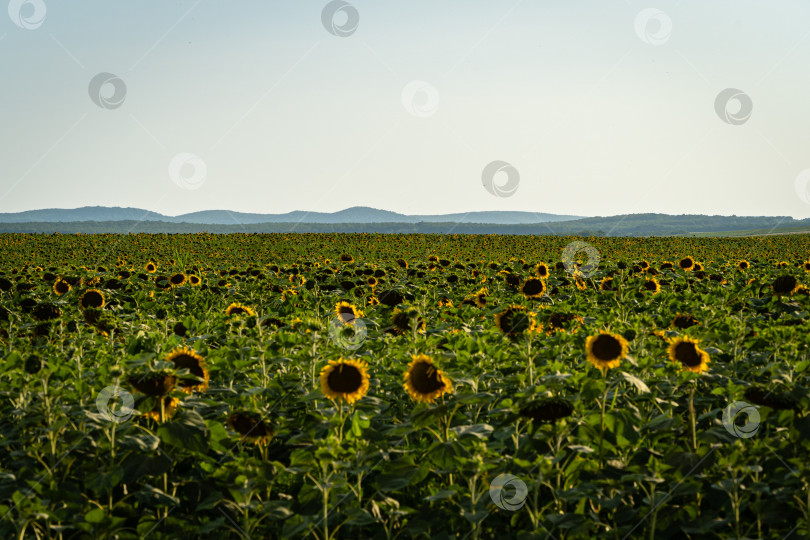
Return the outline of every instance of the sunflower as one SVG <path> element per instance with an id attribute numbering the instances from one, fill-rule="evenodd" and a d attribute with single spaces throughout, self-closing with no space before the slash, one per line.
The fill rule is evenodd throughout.
<path id="1" fill-rule="evenodd" d="M 249 412 L 235 412 L 228 417 L 227 423 L 232 429 L 240 434 L 243 440 L 249 440 L 256 444 L 266 444 L 273 435 L 272 429 L 258 414 Z"/>
<path id="2" fill-rule="evenodd" d="M 341 301 L 336 305 L 335 312 L 338 319 L 345 325 L 353 324 L 355 319 L 365 316 L 363 312 L 359 310 L 353 305 L 345 301 Z"/>
<path id="3" fill-rule="evenodd" d="M 737 265 L 737 269 L 741 271 L 745 271 L 746 270 L 750 267 L 750 263 L 746 260 L 741 260 Z"/>
<path id="4" fill-rule="evenodd" d="M 611 291 L 615 292 L 617 290 L 612 277 L 604 277 L 600 283 L 600 290 L 605 291 Z"/>
<path id="5" fill-rule="evenodd" d="M 546 279 L 549 275 L 549 267 L 545 263 L 541 262 L 535 266 L 535 274 L 541 279 Z"/>
<path id="6" fill-rule="evenodd" d="M 680 362 L 682 368 L 689 371 L 700 373 L 708 370 L 708 363 L 710 363 L 710 358 L 708 353 L 700 349 L 698 340 L 687 337 L 679 337 L 671 340 L 668 350 L 669 358 L 674 362 Z"/>
<path id="7" fill-rule="evenodd" d="M 183 273 L 176 273 L 171 275 L 169 279 L 171 286 L 175 287 L 180 286 L 186 283 L 187 279 L 186 275 Z"/>
<path id="8" fill-rule="evenodd" d="M 152 397 L 166 396 L 175 388 L 177 381 L 177 377 L 171 373 L 163 372 L 151 372 L 143 375 L 129 377 L 128 382 L 138 391 Z"/>
<path id="9" fill-rule="evenodd" d="M 225 310 L 226 315 L 230 316 L 239 315 L 253 316 L 256 314 L 253 309 L 240 303 L 231 303 Z"/>
<path id="10" fill-rule="evenodd" d="M 694 266 L 693 266 L 692 270 L 696 272 L 701 272 L 704 270 L 704 266 L 703 264 L 699 262 L 695 262 Z"/>
<path id="11" fill-rule="evenodd" d="M 671 326 L 681 329 L 685 329 L 695 325 L 699 325 L 701 323 L 695 317 L 689 314 L 682 314 L 678 313 L 673 319 L 671 323 Z"/>
<path id="12" fill-rule="evenodd" d="M 195 391 L 204 391 L 208 388 L 209 378 L 209 372 L 206 367 L 204 358 L 193 350 L 186 347 L 177 347 L 166 356 L 165 361 L 174 363 L 176 369 L 188 369 L 190 373 L 203 381 L 185 380 L 181 380 L 179 384 L 181 390 L 187 393 Z"/>
<path id="13" fill-rule="evenodd" d="M 373 306 L 379 305 L 380 303 L 379 299 L 375 296 L 374 297 L 373 295 L 368 297 L 368 302 L 367 300 L 368 305 Z"/>
<path id="14" fill-rule="evenodd" d="M 788 394 L 784 393 L 777 393 L 758 386 L 753 386 L 746 389 L 744 396 L 747 401 L 756 405 L 768 407 L 778 410 L 782 410 L 797 409 L 799 404 L 795 398 Z"/>
<path id="15" fill-rule="evenodd" d="M 200 285 L 201 281 L 201 279 L 197 276 L 193 274 L 192 274 L 188 276 L 188 281 L 191 286 L 196 286 Z"/>
<path id="16" fill-rule="evenodd" d="M 322 392 L 327 397 L 334 400 L 343 400 L 350 404 L 354 403 L 366 395 L 369 389 L 369 377 L 366 363 L 360 360 L 339 358 L 338 360 L 330 360 L 326 366 L 320 371 L 320 379 Z"/>
<path id="17" fill-rule="evenodd" d="M 583 277 L 579 275 L 575 275 L 574 278 L 574 283 L 578 290 L 582 291 L 587 289 L 587 283 Z"/>
<path id="18" fill-rule="evenodd" d="M 501 332 L 510 337 L 515 337 L 527 331 L 533 331 L 536 325 L 531 312 L 527 312 L 525 307 L 520 305 L 512 305 L 503 311 L 495 315 L 495 319 L 496 325 Z"/>
<path id="19" fill-rule="evenodd" d="M 402 309 L 396 307 L 392 315 L 392 322 L 393 326 L 390 330 L 397 335 L 403 335 L 407 332 L 411 332 L 414 327 L 412 322 L 419 333 L 424 333 L 426 329 L 425 321 L 419 315 L 419 311 L 415 308 L 406 306 Z"/>
<path id="20" fill-rule="evenodd" d="M 91 308 L 102 308 L 105 304 L 105 298 L 102 292 L 96 289 L 89 289 L 81 296 L 79 301 L 80 307 L 84 309 Z"/>
<path id="21" fill-rule="evenodd" d="M 546 332 L 550 335 L 556 332 L 564 332 L 568 329 L 574 334 L 584 322 L 584 318 L 576 314 L 568 313 L 552 313 L 546 320 L 543 326 L 547 328 Z M 577 326 L 572 325 L 576 322 Z"/>
<path id="22" fill-rule="evenodd" d="M 774 293 L 778 295 L 790 295 L 794 293 L 798 286 L 798 281 L 794 276 L 787 274 L 777 277 L 772 285 Z"/>
<path id="23" fill-rule="evenodd" d="M 805 271 L 806 272 L 810 272 L 810 260 L 802 262 L 802 266 Z"/>
<path id="24" fill-rule="evenodd" d="M 71 286 L 66 280 L 60 278 L 60 279 L 56 280 L 53 285 L 53 289 L 54 293 L 60 296 L 67 293 L 71 290 Z"/>
<path id="25" fill-rule="evenodd" d="M 438 306 L 439 307 L 453 307 L 453 304 L 451 300 L 445 296 L 443 296 L 443 297 L 439 299 Z"/>
<path id="26" fill-rule="evenodd" d="M 558 397 L 550 397 L 529 403 L 520 410 L 520 415 L 537 423 L 552 422 L 572 415 L 574 408 L 573 404 L 569 401 Z"/>
<path id="27" fill-rule="evenodd" d="M 424 403 L 433 403 L 442 395 L 453 391 L 452 383 L 442 370 L 437 369 L 433 363 L 433 358 L 426 355 L 412 355 L 412 361 L 404 375 L 404 387 L 413 400 Z"/>
<path id="28" fill-rule="evenodd" d="M 377 278 L 373 276 L 369 276 L 366 281 L 367 285 L 373 289 L 373 288 L 377 286 L 379 282 Z"/>
<path id="29" fill-rule="evenodd" d="M 155 273 L 157 269 L 157 265 L 153 262 L 149 261 L 144 267 L 145 270 L 149 273 Z"/>
<path id="30" fill-rule="evenodd" d="M 680 269 L 688 271 L 693 269 L 695 265 L 695 260 L 691 257 L 686 257 L 677 262 Z"/>
<path id="31" fill-rule="evenodd" d="M 661 289 L 659 281 L 654 276 L 650 278 L 646 278 L 642 286 L 643 290 L 650 292 L 654 295 L 659 293 Z"/>
<path id="32" fill-rule="evenodd" d="M 163 398 L 164 402 L 164 418 L 167 419 L 175 413 L 179 402 L 178 398 L 167 396 Z M 158 422 L 160 421 L 160 402 L 158 401 L 153 409 L 143 414 L 144 417 L 150 418 Z"/>
<path id="33" fill-rule="evenodd" d="M 545 281 L 541 279 L 535 278 L 528 278 L 523 284 L 520 290 L 527 298 L 537 298 L 541 296 L 545 293 L 546 287 Z"/>
<path id="34" fill-rule="evenodd" d="M 39 321 L 46 321 L 59 318 L 62 314 L 61 310 L 56 305 L 44 302 L 35 306 L 32 312 L 35 319 Z"/>
<path id="35" fill-rule="evenodd" d="M 343 262 L 349 263 L 354 262 L 354 258 L 351 255 L 344 253 L 340 255 L 339 259 L 342 263 Z"/>
<path id="36" fill-rule="evenodd" d="M 594 336 L 589 336 L 586 341 L 587 360 L 604 373 L 609 369 L 618 367 L 622 358 L 626 356 L 628 352 L 628 343 L 622 336 L 603 331 Z"/>

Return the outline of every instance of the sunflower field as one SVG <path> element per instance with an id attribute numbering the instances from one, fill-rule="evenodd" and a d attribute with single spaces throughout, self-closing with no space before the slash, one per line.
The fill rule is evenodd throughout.
<path id="1" fill-rule="evenodd" d="M 740 238 L 584 238 L 547 236 L 328 234 L 130 235 L 0 235 L 0 535 L 4 538 L 380 538 L 616 538 L 810 538 L 810 425 L 808 387 L 810 330 L 810 236 L 799 235 Z"/>

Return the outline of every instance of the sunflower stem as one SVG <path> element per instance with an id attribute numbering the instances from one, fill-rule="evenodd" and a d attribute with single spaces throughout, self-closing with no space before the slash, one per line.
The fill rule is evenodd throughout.
<path id="1" fill-rule="evenodd" d="M 691 439 L 693 452 L 697 453 L 696 425 L 694 404 L 693 400 L 696 387 L 694 384 L 691 388 L 689 395 L 689 407 L 691 430 Z"/>
<path id="2" fill-rule="evenodd" d="M 605 426 L 605 413 L 606 399 L 608 391 L 607 375 L 606 377 L 607 370 L 603 368 L 604 386 L 603 395 L 601 401 L 600 428 L 599 451 L 599 468 L 603 469 L 603 445 Z"/>

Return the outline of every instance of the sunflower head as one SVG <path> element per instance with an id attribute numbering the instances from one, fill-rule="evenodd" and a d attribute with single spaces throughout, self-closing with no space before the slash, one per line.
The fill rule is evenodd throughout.
<path id="1" fill-rule="evenodd" d="M 177 287 L 182 285 L 186 283 L 187 278 L 185 274 L 181 273 L 175 273 L 169 277 L 169 281 L 172 287 Z"/>
<path id="2" fill-rule="evenodd" d="M 80 297 L 79 304 L 82 309 L 93 308 L 101 309 L 105 304 L 105 298 L 102 292 L 96 289 L 89 289 Z"/>
<path id="3" fill-rule="evenodd" d="M 404 387 L 412 398 L 417 402 L 428 403 L 434 402 L 442 395 L 453 391 L 452 383 L 442 370 L 437 369 L 434 365 L 433 358 L 423 354 L 413 355 L 407 370 L 404 375 Z"/>
<path id="4" fill-rule="evenodd" d="M 320 371 L 320 381 L 323 394 L 330 399 L 344 401 L 351 404 L 357 401 L 367 394 L 369 387 L 369 377 L 366 363 L 359 360 L 341 358 L 337 360 L 330 360 L 326 366 Z"/>
<path id="5" fill-rule="evenodd" d="M 552 423 L 558 420 L 572 415 L 574 408 L 573 404 L 569 401 L 565 399 L 557 397 L 550 397 L 531 402 L 520 409 L 520 415 L 537 423 L 547 422 Z"/>
<path id="6" fill-rule="evenodd" d="M 642 286 L 642 289 L 647 292 L 651 293 L 654 295 L 659 293 L 661 288 L 658 279 L 654 277 L 649 277 L 651 278 L 646 278 Z"/>
<path id="7" fill-rule="evenodd" d="M 415 328 L 419 333 L 424 333 L 426 328 L 425 321 L 421 318 L 418 310 L 414 307 L 406 307 L 401 309 L 396 307 L 392 315 L 393 332 L 397 335 L 402 335 L 411 331 Z"/>
<path id="8" fill-rule="evenodd" d="M 743 271 L 747 270 L 750 266 L 749 262 L 746 260 L 742 260 L 738 262 L 737 267 L 738 270 Z"/>
<path id="9" fill-rule="evenodd" d="M 532 317 L 532 313 L 528 312 L 524 306 L 518 305 L 512 305 L 503 311 L 495 315 L 495 319 L 496 325 L 501 332 L 510 337 L 515 337 L 527 331 L 532 332 L 535 328 L 536 324 Z"/>
<path id="10" fill-rule="evenodd" d="M 129 378 L 128 381 L 136 390 L 148 396 L 155 397 L 167 396 L 175 387 L 177 382 L 177 377 L 171 373 L 165 372 L 151 372 L 141 375 L 136 375 Z"/>
<path id="11" fill-rule="evenodd" d="M 246 412 L 235 412 L 228 417 L 227 423 L 229 427 L 241 435 L 242 439 L 250 441 L 256 444 L 267 444 L 273 435 L 273 429 L 261 418 L 258 413 Z"/>
<path id="12" fill-rule="evenodd" d="M 253 316 L 256 314 L 253 309 L 240 303 L 231 303 L 225 310 L 226 315 L 231 316 Z"/>
<path id="13" fill-rule="evenodd" d="M 541 262 L 535 266 L 535 273 L 539 279 L 546 279 L 549 275 L 549 267 L 545 263 Z"/>
<path id="14" fill-rule="evenodd" d="M 193 274 L 192 274 L 188 276 L 188 281 L 191 286 L 197 286 L 201 284 L 201 279 L 197 276 Z"/>
<path id="15" fill-rule="evenodd" d="M 790 295 L 794 293 L 798 286 L 798 282 L 796 278 L 788 273 L 777 277 L 772 286 L 774 293 L 778 295 Z"/>
<path id="16" fill-rule="evenodd" d="M 710 361 L 709 354 L 700 348 L 698 340 L 687 337 L 679 337 L 671 340 L 668 350 L 669 358 L 674 362 L 679 363 L 682 369 L 693 372 L 700 373 L 708 370 L 708 365 Z"/>
<path id="17" fill-rule="evenodd" d="M 536 278 L 529 278 L 522 285 L 520 291 L 528 298 L 537 298 L 543 295 L 546 290 L 546 285 L 544 280 Z"/>
<path id="18" fill-rule="evenodd" d="M 747 401 L 756 405 L 761 406 L 769 407 L 776 410 L 782 410 L 797 409 L 799 405 L 798 401 L 792 396 L 788 394 L 773 391 L 769 391 L 765 388 L 757 386 L 751 386 L 745 390 L 744 396 Z"/>
<path id="19" fill-rule="evenodd" d="M 345 253 L 344 253 L 340 255 L 339 259 L 341 262 L 350 263 L 354 262 L 354 259 L 352 255 Z"/>
<path id="20" fill-rule="evenodd" d="M 700 323 L 693 315 L 689 314 L 682 314 L 678 313 L 673 319 L 671 323 L 671 326 L 681 329 L 685 329 L 695 325 L 699 325 Z"/>
<path id="21" fill-rule="evenodd" d="M 571 313 L 559 313 L 555 312 L 550 314 L 545 321 L 544 326 L 548 334 L 552 334 L 555 332 L 564 332 L 569 331 L 574 334 L 584 322 L 584 318 L 579 315 Z"/>
<path id="22" fill-rule="evenodd" d="M 628 352 L 628 343 L 622 336 L 604 331 L 596 335 L 588 337 L 586 341 L 587 360 L 602 371 L 604 375 L 607 369 L 612 369 L 618 367 L 622 358 L 626 356 Z"/>
<path id="23" fill-rule="evenodd" d="M 203 380 L 180 380 L 179 385 L 181 390 L 189 394 L 195 390 L 204 391 L 208 388 L 209 378 L 209 372 L 206 366 L 204 358 L 193 350 L 187 347 L 178 347 L 172 351 L 166 356 L 165 361 L 174 363 L 175 369 L 186 369 L 197 378 Z"/>
<path id="24" fill-rule="evenodd" d="M 164 403 L 164 418 L 167 419 L 173 415 L 176 411 L 179 401 L 178 399 L 170 396 L 166 396 L 162 398 Z M 150 418 L 160 423 L 160 401 L 156 401 L 155 406 L 149 411 L 143 414 L 144 417 Z"/>
<path id="25" fill-rule="evenodd" d="M 65 294 L 71 290 L 71 285 L 65 280 L 60 278 L 54 282 L 53 287 L 53 292 L 59 296 Z"/>
<path id="26" fill-rule="evenodd" d="M 604 277 L 600 283 L 600 290 L 605 291 L 616 291 L 616 288 L 613 277 Z"/>
<path id="27" fill-rule="evenodd" d="M 687 270 L 688 271 L 693 269 L 695 265 L 695 262 L 693 258 L 688 256 L 681 259 L 678 263 L 679 268 L 683 270 Z"/>
<path id="28" fill-rule="evenodd" d="M 488 289 L 486 288 L 482 288 L 474 295 L 473 300 L 476 306 L 482 308 L 486 307 L 487 303 Z"/>
<path id="29" fill-rule="evenodd" d="M 341 301 L 336 305 L 335 314 L 342 324 L 349 325 L 354 323 L 355 319 L 363 317 L 365 315 L 357 307 L 345 301 Z"/>
<path id="30" fill-rule="evenodd" d="M 157 264 L 151 261 L 144 266 L 144 269 L 149 273 L 155 273 L 157 269 Z"/>

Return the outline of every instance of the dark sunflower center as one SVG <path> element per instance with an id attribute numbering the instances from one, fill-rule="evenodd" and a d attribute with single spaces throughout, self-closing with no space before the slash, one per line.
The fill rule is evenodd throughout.
<path id="1" fill-rule="evenodd" d="M 398 313 L 393 316 L 393 322 L 395 326 L 401 330 L 406 330 L 410 329 L 410 319 L 406 313 Z"/>
<path id="2" fill-rule="evenodd" d="M 182 284 L 185 280 L 185 276 L 182 274 L 174 274 L 170 279 L 171 283 L 175 285 L 177 285 Z"/>
<path id="3" fill-rule="evenodd" d="M 69 291 L 69 286 L 67 282 L 61 281 L 57 283 L 56 288 L 57 292 L 63 294 Z"/>
<path id="4" fill-rule="evenodd" d="M 234 315 L 238 315 L 247 313 L 247 312 L 244 308 L 240 307 L 232 307 L 230 310 L 230 314 Z"/>
<path id="5" fill-rule="evenodd" d="M 679 262 L 679 266 L 682 268 L 688 268 L 694 265 L 693 259 L 689 258 L 684 258 Z"/>
<path id="6" fill-rule="evenodd" d="M 697 319 L 690 315 L 679 315 L 674 318 L 673 323 L 674 326 L 680 329 L 685 329 L 698 324 Z"/>
<path id="7" fill-rule="evenodd" d="M 542 293 L 544 289 L 544 285 L 542 281 L 537 279 L 528 279 L 524 285 L 523 290 L 524 294 L 529 296 L 533 296 L 538 295 Z"/>
<path id="8" fill-rule="evenodd" d="M 327 380 L 330 389 L 335 392 L 348 394 L 358 391 L 362 384 L 362 375 L 359 369 L 350 365 L 342 364 L 335 367 L 329 374 Z"/>
<path id="9" fill-rule="evenodd" d="M 603 334 L 596 338 L 592 347 L 593 353 L 596 358 L 603 361 L 609 361 L 618 358 L 621 354 L 622 348 L 620 342 L 612 336 Z"/>
<path id="10" fill-rule="evenodd" d="M 797 285 L 797 281 L 795 277 L 791 275 L 784 275 L 777 278 L 774 282 L 773 287 L 775 292 L 780 293 L 788 293 L 794 290 Z"/>
<path id="11" fill-rule="evenodd" d="M 695 344 L 688 342 L 682 342 L 675 347 L 675 357 L 683 364 L 688 367 L 694 367 L 701 364 L 701 356 L 698 352 Z"/>
<path id="12" fill-rule="evenodd" d="M 183 354 L 172 359 L 177 369 L 188 369 L 190 373 L 200 378 L 204 377 L 204 372 L 199 360 L 191 355 Z"/>
<path id="13" fill-rule="evenodd" d="M 537 273 L 540 277 L 544 277 L 547 276 L 548 272 L 548 271 L 547 267 L 543 266 L 541 266 L 537 268 Z"/>
<path id="14" fill-rule="evenodd" d="M 657 284 L 653 281 L 650 280 L 645 282 L 644 286 L 646 290 L 651 291 L 655 291 L 657 288 Z"/>
<path id="15" fill-rule="evenodd" d="M 410 373 L 410 380 L 413 387 L 419 394 L 430 394 L 445 387 L 445 385 L 438 371 L 432 364 L 422 361 L 413 366 Z"/>
<path id="16" fill-rule="evenodd" d="M 352 322 L 355 318 L 355 313 L 353 309 L 349 306 L 341 306 L 339 310 L 339 317 L 343 323 L 347 323 Z"/>
<path id="17" fill-rule="evenodd" d="M 522 333 L 530 327 L 530 320 L 527 314 L 522 311 L 513 309 L 509 309 L 503 316 L 501 319 L 503 331 L 510 333 Z"/>
<path id="18" fill-rule="evenodd" d="M 95 291 L 88 291 L 82 298 L 82 307 L 101 307 L 103 303 L 103 296 L 99 293 Z"/>

